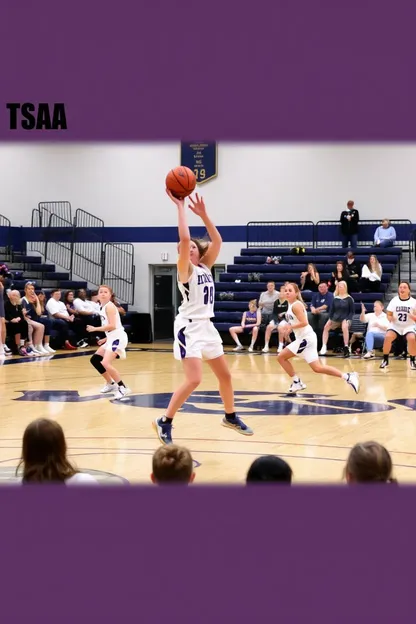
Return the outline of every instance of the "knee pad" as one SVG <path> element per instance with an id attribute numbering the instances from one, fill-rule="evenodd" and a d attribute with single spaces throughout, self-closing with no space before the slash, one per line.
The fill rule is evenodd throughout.
<path id="1" fill-rule="evenodd" d="M 91 364 L 92 364 L 100 374 L 102 374 L 106 372 L 106 370 L 102 364 L 103 357 L 100 355 L 94 354 L 90 359 Z"/>

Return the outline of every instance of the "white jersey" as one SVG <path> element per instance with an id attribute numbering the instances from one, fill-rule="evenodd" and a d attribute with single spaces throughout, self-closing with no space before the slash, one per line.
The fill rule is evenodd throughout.
<path id="1" fill-rule="evenodd" d="M 214 282 L 210 269 L 201 263 L 197 266 L 193 266 L 193 270 L 188 282 L 183 284 L 178 281 L 178 286 L 183 298 L 182 303 L 178 310 L 179 315 L 185 319 L 196 320 L 204 320 L 214 318 L 214 309 L 215 289 Z"/>
<path id="2" fill-rule="evenodd" d="M 285 316 L 286 321 L 291 325 L 297 325 L 302 319 L 297 318 L 291 308 L 297 303 L 301 303 L 299 304 L 304 308 L 303 303 L 297 300 L 292 304 L 288 304 L 288 309 Z M 305 327 L 300 328 L 294 330 L 294 332 L 296 339 L 306 338 L 308 336 L 315 333 L 309 324 Z M 306 320 L 307 320 L 306 308 L 304 312 Z"/>
<path id="3" fill-rule="evenodd" d="M 416 322 L 409 317 L 410 314 L 416 314 L 416 299 L 412 297 L 403 301 L 399 296 L 395 296 L 388 305 L 387 311 L 393 313 L 394 317 L 390 325 L 390 329 L 406 330 L 408 331 L 416 328 Z"/>
<path id="4" fill-rule="evenodd" d="M 105 332 L 107 338 L 112 338 L 125 332 L 124 328 L 122 324 L 119 312 L 115 307 L 116 321 L 116 326 L 114 331 Z M 108 303 L 100 307 L 100 312 L 101 322 L 102 326 L 109 325 L 109 320 L 107 314 L 107 306 L 112 302 L 108 302 Z"/>

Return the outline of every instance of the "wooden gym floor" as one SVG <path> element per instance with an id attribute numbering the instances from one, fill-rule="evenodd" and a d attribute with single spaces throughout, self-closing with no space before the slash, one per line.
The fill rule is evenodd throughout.
<path id="1" fill-rule="evenodd" d="M 295 359 L 294 364 L 308 388 L 296 397 L 287 396 L 288 379 L 280 370 L 274 353 L 260 354 L 247 352 L 227 354 L 235 385 L 237 411 L 254 430 L 254 437 L 245 437 L 221 426 L 222 407 L 218 397 L 216 380 L 207 366 L 202 384 L 187 403 L 183 412 L 177 415 L 173 432 L 174 441 L 189 448 L 195 460 L 196 483 L 243 483 L 247 469 L 255 457 L 264 454 L 277 454 L 285 458 L 294 470 L 295 482 L 341 483 L 344 463 L 351 446 L 360 441 L 375 439 L 385 445 L 392 454 L 396 476 L 402 482 L 416 482 L 416 372 L 409 370 L 407 361 L 391 359 L 389 372 L 379 371 L 379 359 L 368 361 L 330 357 L 325 359 L 343 371 L 357 370 L 362 380 L 359 396 L 342 380 L 314 375 L 303 361 Z M 152 419 L 162 414 L 172 392 L 182 380 L 181 365 L 174 361 L 170 345 L 130 345 L 127 359 L 117 364 L 133 394 L 123 403 L 115 403 L 99 394 L 103 381 L 89 364 L 89 357 L 94 350 L 83 350 L 76 354 L 60 353 L 50 358 L 8 358 L 0 368 L 0 483 L 11 480 L 20 455 L 22 435 L 26 425 L 36 417 L 49 417 L 60 422 L 66 434 L 72 459 L 79 468 L 95 474 L 103 482 L 149 483 L 152 452 L 160 445 L 152 427 Z"/>

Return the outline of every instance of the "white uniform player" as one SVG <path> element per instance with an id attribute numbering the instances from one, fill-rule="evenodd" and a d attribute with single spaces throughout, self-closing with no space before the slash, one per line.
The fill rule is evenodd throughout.
<path id="1" fill-rule="evenodd" d="M 174 355 L 177 360 L 182 360 L 186 358 L 196 358 L 208 360 L 218 358 L 224 354 L 222 341 L 220 335 L 211 320 L 214 316 L 215 285 L 211 272 L 204 264 L 201 263 L 193 267 L 193 271 L 187 283 L 183 284 L 178 281 L 178 287 L 183 297 L 183 300 L 174 323 Z"/>
<path id="2" fill-rule="evenodd" d="M 105 332 L 107 340 L 103 347 L 107 351 L 111 351 L 117 354 L 122 359 L 126 359 L 126 349 L 128 342 L 128 338 L 121 321 L 120 314 L 116 308 L 116 330 Z M 103 327 L 109 325 L 109 320 L 106 311 L 106 307 L 112 302 L 107 302 L 104 306 L 100 306 L 100 314 L 101 322 Z"/>
<path id="3" fill-rule="evenodd" d="M 408 282 L 400 282 L 398 289 L 398 293 L 390 302 L 387 307 L 387 313 L 390 323 L 384 339 L 383 350 L 383 360 L 380 366 L 381 369 L 387 369 L 389 365 L 389 357 L 393 343 L 399 336 L 403 336 L 407 344 L 407 350 L 410 357 L 410 370 L 416 370 L 416 299 L 411 296 L 410 286 Z"/>
<path id="4" fill-rule="evenodd" d="M 388 305 L 387 311 L 392 313 L 393 317 L 388 329 L 394 331 L 400 336 L 405 336 L 408 332 L 416 333 L 416 324 L 410 315 L 416 315 L 416 299 L 412 297 L 406 300 L 402 300 L 399 296 L 395 296 Z"/>
<path id="5" fill-rule="evenodd" d="M 357 373 L 342 373 L 337 369 L 320 362 L 317 347 L 317 337 L 309 323 L 306 310 L 301 295 L 298 285 L 295 283 L 287 283 L 285 290 L 285 297 L 288 303 L 288 309 L 285 315 L 288 326 L 282 331 L 288 335 L 292 330 L 295 335 L 295 340 L 287 346 L 278 356 L 278 362 L 292 380 L 289 393 L 294 394 L 298 391 L 306 388 L 306 386 L 296 374 L 295 370 L 291 364 L 290 359 L 297 355 L 306 361 L 306 362 L 315 373 L 328 375 L 344 379 L 354 390 L 357 394 L 359 390 L 359 379 Z"/>
<path id="6" fill-rule="evenodd" d="M 295 335 L 295 340 L 286 347 L 295 354 L 304 359 L 308 364 L 319 359 L 317 347 L 317 337 L 311 326 L 308 324 L 308 326 L 293 330 Z M 292 326 L 298 324 L 299 322 L 292 310 L 293 304 L 289 304 L 288 309 L 285 315 L 286 322 Z"/>

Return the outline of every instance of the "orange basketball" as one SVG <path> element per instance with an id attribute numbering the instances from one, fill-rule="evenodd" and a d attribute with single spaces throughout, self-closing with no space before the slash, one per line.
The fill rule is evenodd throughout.
<path id="1" fill-rule="evenodd" d="M 190 195 L 194 190 L 196 186 L 196 177 L 192 170 L 184 166 L 178 166 L 169 172 L 166 178 L 166 186 L 176 198 L 181 199 Z"/>

